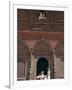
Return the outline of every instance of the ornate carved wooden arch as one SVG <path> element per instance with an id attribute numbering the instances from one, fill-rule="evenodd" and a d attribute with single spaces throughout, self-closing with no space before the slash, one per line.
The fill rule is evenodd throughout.
<path id="1" fill-rule="evenodd" d="M 38 40 L 35 44 L 32 51 L 33 56 L 38 59 L 41 57 L 43 57 L 47 58 L 48 62 L 49 62 L 49 66 L 51 73 L 50 77 L 51 75 L 51 78 L 54 78 L 54 60 L 52 48 L 50 46 L 49 42 L 46 40 Z"/>

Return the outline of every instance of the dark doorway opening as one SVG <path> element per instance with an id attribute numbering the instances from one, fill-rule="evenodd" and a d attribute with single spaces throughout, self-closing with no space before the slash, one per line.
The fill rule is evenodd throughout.
<path id="1" fill-rule="evenodd" d="M 42 71 L 44 71 L 44 75 L 47 75 L 48 67 L 49 67 L 48 60 L 46 58 L 42 57 L 38 59 L 40 60 L 37 61 L 37 77 L 40 73 L 41 74 Z"/>

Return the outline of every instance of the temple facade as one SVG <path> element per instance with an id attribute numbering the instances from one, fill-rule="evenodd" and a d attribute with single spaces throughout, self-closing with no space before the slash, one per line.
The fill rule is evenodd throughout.
<path id="1" fill-rule="evenodd" d="M 44 74 L 48 76 L 49 71 L 50 72 L 50 76 L 49 74 L 50 79 L 63 79 L 64 77 L 64 11 L 56 11 L 40 10 L 18 9 L 17 12 L 17 80 L 36 80 L 38 75 L 43 71 L 44 71 Z"/>

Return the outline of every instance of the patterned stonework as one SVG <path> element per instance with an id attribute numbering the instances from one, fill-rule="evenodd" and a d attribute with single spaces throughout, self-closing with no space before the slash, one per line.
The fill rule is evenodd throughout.
<path id="1" fill-rule="evenodd" d="M 42 32 L 34 31 L 27 31 L 29 32 L 25 31 L 27 32 L 23 31 L 19 31 L 18 34 L 19 37 L 24 40 L 38 40 L 42 39 L 51 40 L 63 40 L 64 37 L 64 33 L 62 32 L 50 32 L 40 31 Z"/>

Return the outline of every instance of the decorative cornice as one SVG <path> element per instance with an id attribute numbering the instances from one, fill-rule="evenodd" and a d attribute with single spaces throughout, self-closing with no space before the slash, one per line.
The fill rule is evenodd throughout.
<path id="1" fill-rule="evenodd" d="M 19 37 L 23 40 L 37 40 L 41 39 L 50 40 L 63 40 L 64 38 L 64 32 L 53 32 L 39 31 L 18 31 L 18 37 Z"/>

